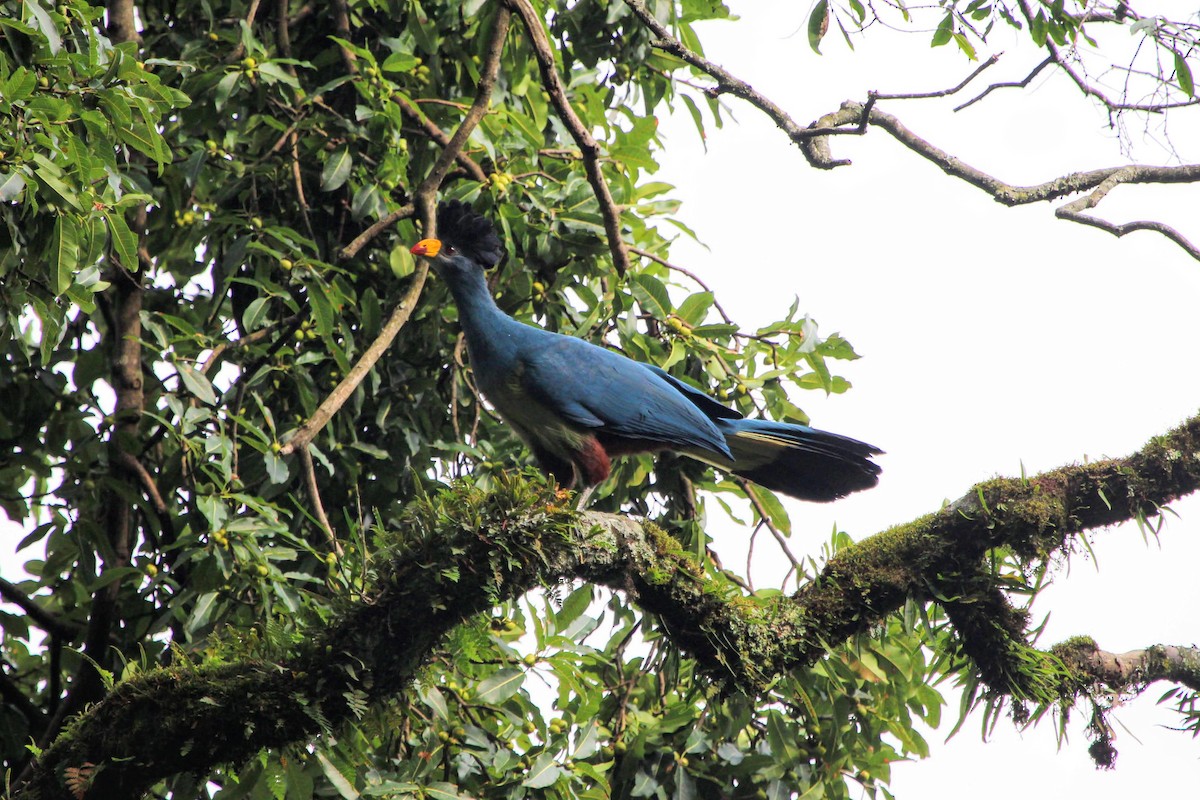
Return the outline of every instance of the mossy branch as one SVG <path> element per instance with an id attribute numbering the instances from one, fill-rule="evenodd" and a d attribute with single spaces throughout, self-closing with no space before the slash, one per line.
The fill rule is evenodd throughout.
<path id="1" fill-rule="evenodd" d="M 497 603 L 566 577 L 578 577 L 622 591 L 645 610 L 658 614 L 673 640 L 711 673 L 750 690 L 761 689 L 785 671 L 815 663 L 828 644 L 867 630 L 912 598 L 935 599 L 966 591 L 981 574 L 985 554 L 1003 546 L 1030 560 L 1052 558 L 1086 530 L 1155 515 L 1163 505 L 1200 487 L 1200 417 L 1194 417 L 1126 458 L 1065 467 L 1030 478 L 991 480 L 942 510 L 878 534 L 838 553 L 815 580 L 791 596 L 764 600 L 744 596 L 732 582 L 710 576 L 661 529 L 613 514 L 576 513 L 545 485 L 514 476 L 492 494 L 464 486 L 414 503 L 401 526 L 382 545 L 376 561 L 384 564 L 367 598 L 348 607 L 327 629 L 310 637 L 297 652 L 276 662 L 176 666 L 127 680 L 69 727 L 54 745 L 41 754 L 31 780 L 17 790 L 16 798 L 69 798 L 66 773 L 90 765 L 89 799 L 136 797 L 167 775 L 245 760 L 261 748 L 309 739 L 352 715 L 347 696 L 403 697 L 420 665 L 452 627 Z M 1196 688 L 1196 652 L 1152 647 L 1132 667 L 1133 657 L 1111 657 L 1077 648 L 1044 654 L 1067 667 L 1055 686 L 993 685 L 992 690 L 1068 699 L 1085 690 L 1083 676 L 1128 688 L 1154 674 Z M 962 637 L 1000 629 L 1009 642 L 1030 652 L 1021 638 L 1024 620 L 996 594 L 979 594 L 1000 604 L 991 626 L 959 614 Z M 980 674 L 1013 674 L 1003 663 L 980 666 Z"/>

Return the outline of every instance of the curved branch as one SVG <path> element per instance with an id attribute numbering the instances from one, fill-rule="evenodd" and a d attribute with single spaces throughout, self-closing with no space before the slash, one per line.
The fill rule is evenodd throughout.
<path id="1" fill-rule="evenodd" d="M 519 15 L 528 35 L 528 40 L 537 60 L 542 77 L 542 82 L 559 117 L 580 149 L 588 181 L 596 195 L 615 271 L 622 276 L 628 271 L 629 261 L 626 246 L 622 238 L 619 211 L 600 168 L 600 147 L 588 129 L 574 112 L 566 95 L 566 89 L 554 63 L 554 52 L 543 28 L 543 21 L 527 0 L 504 0 L 505 4 Z"/>
<path id="2" fill-rule="evenodd" d="M 944 172 L 988 192 L 995 200 L 1009 206 L 1054 200 L 1081 191 L 1097 190 L 1111 179 L 1106 189 L 1057 209 L 1055 216 L 1105 230 L 1119 237 L 1137 230 L 1155 231 L 1169 238 L 1195 259 L 1200 260 L 1200 249 L 1175 229 L 1154 221 L 1138 221 L 1117 225 L 1079 212 L 1095 206 L 1116 183 L 1180 183 L 1200 181 L 1200 164 L 1165 167 L 1130 165 L 1069 174 L 1034 186 L 1023 187 L 1010 184 L 965 163 L 912 132 L 895 117 L 875 107 L 878 99 L 906 99 L 944 96 L 959 91 L 997 59 L 993 57 L 978 68 L 959 85 L 941 92 L 907 95 L 888 95 L 872 92 L 865 103 L 847 101 L 836 111 L 821 117 L 808 127 L 801 127 L 787 112 L 743 81 L 684 45 L 650 12 L 642 0 L 624 0 L 643 23 L 659 38 L 652 44 L 711 76 L 718 84 L 707 92 L 712 95 L 730 94 L 747 101 L 767 115 L 800 148 L 811 166 L 824 170 L 851 164 L 851 160 L 832 158 L 827 137 L 834 135 L 863 135 L 869 124 L 882 128 L 915 153 L 940 167 Z M 1053 45 L 1048 43 L 1051 55 L 1017 85 L 1024 85 L 1051 62 L 1066 70 L 1085 93 L 1097 97 L 1111 109 L 1154 110 L 1135 106 L 1122 106 L 1095 92 L 1065 65 Z M 995 84 L 973 100 L 959 107 L 964 108 L 994 89 L 1011 84 Z"/>
<path id="3" fill-rule="evenodd" d="M 247 758 L 262 747 L 303 740 L 351 715 L 346 696 L 361 693 L 374 700 L 407 693 L 413 674 L 446 632 L 468 617 L 533 588 L 569 575 L 624 591 L 639 606 L 660 616 L 675 643 L 695 657 L 705 671 L 752 691 L 762 690 L 784 671 L 815 663 L 826 651 L 826 645 L 868 630 L 913 597 L 929 599 L 940 587 L 956 590 L 980 574 L 983 555 L 1001 545 L 1029 558 L 1047 559 L 1086 530 L 1153 515 L 1165 504 L 1200 487 L 1200 415 L 1126 458 L 1056 469 L 1030 479 L 1000 479 L 981 484 L 961 500 L 930 515 L 885 531 L 837 553 L 815 580 L 787 598 L 747 599 L 733 583 L 707 574 L 672 538 L 654 526 L 611 514 L 571 512 L 551 488 L 508 476 L 493 495 L 464 486 L 414 503 L 390 545 L 376 557 L 388 560 L 369 599 L 354 607 L 278 665 L 250 663 L 156 671 L 121 684 L 40 757 L 31 782 L 15 795 L 19 798 L 68 798 L 60 779 L 66 769 L 89 762 L 99 767 L 89 798 L 128 797 L 172 773 Z M 1080 675 L 1103 675 L 1103 682 L 1145 682 L 1151 675 L 1193 686 L 1197 671 L 1194 651 L 1149 648 L 1143 656 L 1090 654 L 1078 648 L 1051 653 L 1067 665 L 1058 684 L 1040 687 L 1039 701 L 1049 692 L 1068 699 L 1085 690 Z M 454 578 L 435 566 L 448 559 L 458 568 Z M 155 735 L 144 736 L 139 725 L 154 719 Z M 252 731 L 246 739 L 217 734 L 227 730 Z"/>
<path id="4" fill-rule="evenodd" d="M 1058 218 L 1070 220 L 1106 231 L 1119 238 L 1139 229 L 1158 233 L 1168 238 L 1195 259 L 1200 260 L 1200 249 L 1172 227 L 1160 222 L 1144 220 L 1117 224 L 1083 213 L 1084 210 L 1094 208 L 1113 188 L 1122 183 L 1137 182 L 1138 175 L 1144 170 L 1153 168 L 1129 166 L 1117 170 L 1100 183 L 1091 193 L 1068 203 L 1056 209 L 1055 213 Z"/>
<path id="5" fill-rule="evenodd" d="M 1168 237 L 1192 257 L 1200 261 L 1200 249 L 1176 230 L 1162 223 L 1142 221 L 1118 225 L 1081 213 L 1085 209 L 1094 207 L 1118 184 L 1156 184 L 1189 183 L 1200 181 L 1200 163 L 1172 167 L 1140 165 L 1126 165 L 1073 173 L 1038 184 L 1026 186 L 1013 185 L 971 166 L 914 133 L 895 116 L 865 104 L 847 100 L 838 111 L 820 118 L 816 123 L 824 128 L 856 124 L 866 116 L 867 124 L 881 128 L 918 155 L 936 165 L 947 174 L 981 189 L 1007 207 L 1056 200 L 1077 192 L 1092 191 L 1090 195 L 1067 204 L 1056 210 L 1056 216 L 1102 229 L 1119 236 L 1138 230 L 1150 230 Z M 806 144 L 810 162 L 822 167 L 841 166 L 850 161 L 829 161 L 827 144 L 820 138 Z"/>

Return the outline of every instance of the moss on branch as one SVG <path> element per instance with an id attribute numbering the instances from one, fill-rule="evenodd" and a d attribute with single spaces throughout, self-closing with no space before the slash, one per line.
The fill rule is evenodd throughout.
<path id="1" fill-rule="evenodd" d="M 643 608 L 659 615 L 672 638 L 710 673 L 755 691 L 786 671 L 816 662 L 829 642 L 840 642 L 898 610 L 908 597 L 977 601 L 969 614 L 959 613 L 960 635 L 980 639 L 966 649 L 974 655 L 997 649 L 1001 662 L 980 666 L 996 691 L 1071 697 L 1080 687 L 1066 676 L 1051 688 L 1022 683 L 1019 660 L 1032 652 L 1023 639 L 1024 617 L 1007 606 L 991 584 L 978 584 L 988 550 L 1005 546 L 1027 559 L 1047 559 L 1068 548 L 1081 531 L 1153 515 L 1165 504 L 1200 487 L 1200 418 L 1193 418 L 1126 458 L 1065 467 L 1030 478 L 990 480 L 942 510 L 884 531 L 838 553 L 813 582 L 792 595 L 763 599 L 744 596 L 731 581 L 711 577 L 663 530 L 618 515 L 574 512 L 545 484 L 514 475 L 491 494 L 464 485 L 414 503 L 396 531 L 382 538 L 375 563 L 382 564 L 367 598 L 349 604 L 335 620 L 277 663 L 254 662 L 165 668 L 125 681 L 75 722 L 39 758 L 33 777 L 13 796 L 23 798 L 69 798 L 66 773 L 92 764 L 89 799 L 136 797 L 165 776 L 246 759 L 263 747 L 307 740 L 350 715 L 348 697 L 402 697 L 420 665 L 452 627 L 496 603 L 566 577 L 578 577 L 624 591 Z M 1140 670 L 1195 687 L 1200 669 L 1196 653 L 1150 649 Z M 1072 676 L 1086 675 L 1088 647 L 1078 644 L 1049 655 L 1067 665 Z M 979 597 L 993 600 L 992 614 L 977 603 Z M 989 647 L 994 636 L 1004 647 Z"/>

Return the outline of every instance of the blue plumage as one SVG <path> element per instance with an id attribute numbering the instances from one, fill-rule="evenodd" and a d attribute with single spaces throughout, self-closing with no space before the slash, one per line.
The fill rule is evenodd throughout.
<path id="1" fill-rule="evenodd" d="M 747 418 L 655 366 L 643 364 L 587 342 L 517 322 L 499 310 L 486 286 L 484 270 L 500 262 L 504 251 L 490 223 L 463 204 L 453 201 L 439 206 L 438 226 L 441 239 L 425 239 L 413 247 L 414 254 L 428 256 L 455 296 L 477 386 L 529 446 L 544 468 L 563 484 L 581 483 L 589 487 L 608 477 L 612 455 L 672 449 L 768 487 L 804 500 L 827 501 L 876 485 L 880 468 L 869 459 L 882 451 L 860 441 L 804 426 Z"/>

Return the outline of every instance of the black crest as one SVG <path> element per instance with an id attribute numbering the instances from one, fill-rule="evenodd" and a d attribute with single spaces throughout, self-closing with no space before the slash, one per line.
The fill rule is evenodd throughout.
<path id="1" fill-rule="evenodd" d="M 469 205 L 457 200 L 451 200 L 439 204 L 437 219 L 437 230 L 439 238 L 451 244 L 454 248 L 486 269 L 490 269 L 500 262 L 506 254 L 505 250 L 490 221 L 478 213 Z"/>

